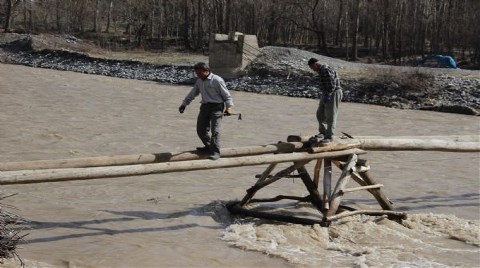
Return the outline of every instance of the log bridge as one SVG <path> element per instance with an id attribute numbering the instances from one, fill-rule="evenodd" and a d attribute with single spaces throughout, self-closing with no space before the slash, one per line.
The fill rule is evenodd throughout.
<path id="1" fill-rule="evenodd" d="M 384 215 L 394 220 L 400 221 L 406 217 L 406 213 L 394 211 L 392 202 L 387 198 L 382 190 L 383 185 L 378 183 L 369 172 L 370 168 L 367 160 L 360 158 L 368 150 L 390 151 L 395 150 L 409 151 L 416 150 L 456 152 L 480 152 L 480 135 L 457 136 L 403 137 L 365 137 L 349 138 L 343 137 L 328 146 L 319 146 L 310 144 L 307 137 L 290 135 L 285 142 L 265 145 L 222 149 L 222 158 L 215 161 L 206 159 L 208 155 L 195 151 L 168 153 L 89 157 L 83 158 L 0 163 L 0 185 L 22 184 L 94 179 L 113 177 L 135 176 L 152 174 L 260 165 L 269 165 L 262 174 L 256 175 L 257 181 L 253 186 L 246 190 L 246 194 L 240 201 L 230 202 L 227 207 L 231 213 L 301 224 L 319 224 L 326 226 L 338 219 L 358 214 L 375 215 Z M 250 209 L 252 203 L 273 202 L 285 199 L 309 202 L 320 212 L 318 218 L 306 218 L 276 214 Z M 255 194 L 263 188 L 283 178 L 292 178 L 299 177 L 307 189 L 308 195 L 302 197 L 281 195 L 266 199 L 254 199 Z M 344 194 L 362 190 L 368 191 L 376 200 L 382 209 L 370 210 L 357 210 L 341 204 Z M 332 170 L 334 166 L 342 171 L 334 186 L 332 182 Z M 292 162 L 289 166 L 274 173 L 277 164 Z M 313 161 L 315 162 L 312 178 L 305 165 Z M 356 187 L 347 188 L 350 179 L 360 185 Z M 322 166 L 323 170 L 322 186 L 323 192 L 319 191 Z"/>

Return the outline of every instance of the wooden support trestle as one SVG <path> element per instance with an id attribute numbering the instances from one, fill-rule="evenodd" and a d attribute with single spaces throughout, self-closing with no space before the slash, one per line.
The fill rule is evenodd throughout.
<path id="1" fill-rule="evenodd" d="M 392 202 L 385 195 L 382 190 L 383 185 L 376 182 L 369 173 L 370 167 L 367 161 L 358 157 L 358 153 L 352 153 L 351 147 L 343 144 L 334 144 L 322 147 L 311 147 L 306 150 L 312 153 L 331 152 L 337 152 L 336 156 L 316 158 L 312 179 L 305 165 L 312 160 L 294 162 L 291 166 L 271 175 L 277 164 L 271 164 L 262 174 L 255 176 L 259 179 L 248 191 L 241 201 L 230 203 L 227 207 L 232 213 L 259 218 L 303 224 L 319 224 L 323 226 L 328 226 L 334 221 L 346 217 L 361 214 L 377 216 L 384 215 L 391 219 L 399 221 L 407 217 L 405 213 L 393 211 Z M 256 203 L 275 202 L 286 199 L 295 200 L 301 202 L 309 202 L 319 212 L 318 219 L 271 213 L 257 207 L 252 207 L 251 204 Z M 294 176 L 300 178 L 309 195 L 303 197 L 295 196 L 281 195 L 271 198 L 254 198 L 255 194 L 265 187 L 283 178 L 290 178 L 295 170 L 299 174 Z M 347 194 L 363 190 L 368 191 L 377 201 L 382 209 L 376 210 L 357 210 L 341 205 L 342 200 Z M 342 171 L 334 186 L 332 182 L 332 169 L 334 165 Z M 361 186 L 357 187 L 346 188 L 351 179 Z M 323 168 L 323 184 L 320 183 L 322 166 Z M 323 192 L 318 189 L 321 184 Z"/>

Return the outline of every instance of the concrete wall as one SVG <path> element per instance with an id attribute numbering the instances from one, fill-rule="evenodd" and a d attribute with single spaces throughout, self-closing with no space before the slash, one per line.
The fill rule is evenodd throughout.
<path id="1" fill-rule="evenodd" d="M 246 35 L 237 32 L 228 34 L 215 34 L 210 37 L 209 50 L 209 64 L 213 72 L 227 79 L 237 77 L 245 73 L 245 68 L 259 53 L 258 41 L 255 35 Z"/>

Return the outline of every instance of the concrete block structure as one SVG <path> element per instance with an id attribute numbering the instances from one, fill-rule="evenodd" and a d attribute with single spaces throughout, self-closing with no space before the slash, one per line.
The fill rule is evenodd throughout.
<path id="1" fill-rule="evenodd" d="M 213 72 L 227 79 L 235 78 L 244 74 L 246 66 L 253 60 L 256 58 L 260 51 L 258 45 L 257 37 L 254 35 L 244 35 L 243 33 L 233 32 L 227 35 L 225 34 L 215 34 L 211 35 L 209 43 L 209 64 Z"/>

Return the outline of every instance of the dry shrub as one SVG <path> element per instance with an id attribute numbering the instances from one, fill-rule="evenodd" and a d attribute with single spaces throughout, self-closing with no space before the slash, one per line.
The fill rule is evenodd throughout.
<path id="1" fill-rule="evenodd" d="M 27 235 L 21 235 L 19 229 L 14 227 L 26 221 L 19 216 L 5 210 L 6 205 L 0 203 L 0 264 L 2 264 L 5 259 L 13 257 L 17 257 L 23 267 L 24 263 L 16 252 L 17 244 Z M 13 196 L 11 195 L 7 196 L 0 196 L 0 200 Z"/>
<path id="2" fill-rule="evenodd" d="M 434 75 L 426 70 L 422 70 L 422 68 L 409 68 L 402 71 L 392 68 L 386 68 L 382 69 L 376 69 L 376 76 L 373 77 L 376 83 L 380 83 L 386 85 L 390 85 L 394 83 L 404 90 L 409 91 L 421 92 L 426 91 L 432 87 L 434 83 L 435 79 Z"/>

